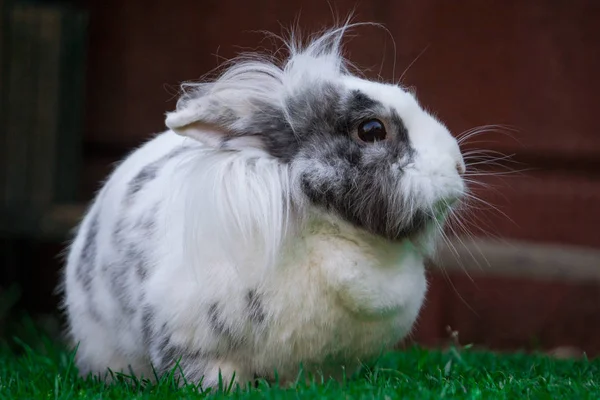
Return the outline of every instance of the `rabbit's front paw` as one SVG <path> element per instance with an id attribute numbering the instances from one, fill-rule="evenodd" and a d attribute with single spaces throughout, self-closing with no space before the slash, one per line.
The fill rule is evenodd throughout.
<path id="1" fill-rule="evenodd" d="M 223 390 L 238 385 L 243 389 L 253 378 L 241 368 L 233 363 L 225 361 L 219 361 L 212 363 L 208 363 L 204 377 L 202 379 L 202 388 L 219 388 L 221 382 Z"/>

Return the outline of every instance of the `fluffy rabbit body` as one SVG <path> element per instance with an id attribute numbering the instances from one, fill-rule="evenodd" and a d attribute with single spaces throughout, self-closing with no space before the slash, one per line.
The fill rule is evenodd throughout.
<path id="1" fill-rule="evenodd" d="M 442 124 L 420 107 L 414 96 L 397 86 L 364 80 L 351 74 L 340 52 L 341 28 L 313 39 L 306 47 L 290 43 L 290 55 L 281 66 L 256 56 L 239 59 L 214 81 L 190 86 L 166 121 L 168 129 L 134 151 L 116 168 L 97 195 L 82 222 L 68 253 L 63 290 L 70 337 L 78 346 L 76 361 L 81 373 L 105 374 L 108 369 L 150 377 L 173 370 L 176 363 L 187 380 L 213 386 L 233 378 L 242 384 L 255 377 L 294 379 L 301 366 L 338 377 L 344 367 L 346 372 L 401 340 L 413 326 L 427 290 L 423 262 L 452 203 L 463 195 L 463 160 L 456 141 Z"/>

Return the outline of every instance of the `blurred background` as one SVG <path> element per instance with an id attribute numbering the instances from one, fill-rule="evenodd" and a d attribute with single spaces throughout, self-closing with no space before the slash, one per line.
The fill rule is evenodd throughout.
<path id="1" fill-rule="evenodd" d="M 600 91 L 600 2 L 595 0 L 418 0 L 329 0 L 276 1 L 272 0 L 140 0 L 14 1 L 0 0 L 0 335 L 9 333 L 10 322 L 27 313 L 50 331 L 58 333 L 57 298 L 53 293 L 61 270 L 61 251 L 89 201 L 115 162 L 154 133 L 164 130 L 164 113 L 174 108 L 178 83 L 199 78 L 239 51 L 271 46 L 258 31 L 280 32 L 297 21 L 304 31 L 318 30 L 334 22 L 331 6 L 343 17 L 353 10 L 356 20 L 382 22 L 390 32 L 372 27 L 358 28 L 347 44 L 347 55 L 373 79 L 402 79 L 403 85 L 415 87 L 420 101 L 444 121 L 455 135 L 480 126 L 500 124 L 506 128 L 490 129 L 464 142 L 464 150 L 485 149 L 498 160 L 471 166 L 480 170 L 472 193 L 480 198 L 463 216 L 469 235 L 457 224 L 429 273 L 430 291 L 411 341 L 428 346 L 446 346 L 458 335 L 459 342 L 499 350 L 547 351 L 559 355 L 600 355 L 600 132 L 598 127 Z"/>

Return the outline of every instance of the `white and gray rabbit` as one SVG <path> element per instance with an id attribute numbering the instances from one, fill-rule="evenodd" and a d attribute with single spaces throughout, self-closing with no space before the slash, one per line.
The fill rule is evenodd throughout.
<path id="1" fill-rule="evenodd" d="M 427 288 L 423 264 L 451 207 L 466 192 L 462 176 L 464 165 L 459 146 L 446 127 L 421 107 L 413 95 L 396 85 L 373 82 L 353 75 L 340 50 L 346 25 L 312 38 L 306 45 L 288 42 L 289 56 L 279 64 L 268 57 L 247 56 L 237 59 L 214 81 L 187 86 L 174 111 L 166 115 L 167 131 L 159 134 L 131 153 L 112 173 L 89 208 L 70 247 L 66 265 L 63 292 L 70 337 L 77 349 L 76 363 L 82 374 L 92 373 L 104 376 L 109 369 L 151 378 L 177 368 L 187 379 L 210 387 L 231 379 L 243 385 L 255 377 L 295 379 L 300 367 L 331 376 L 352 372 L 355 367 L 394 345 L 409 333 L 418 315 Z"/>

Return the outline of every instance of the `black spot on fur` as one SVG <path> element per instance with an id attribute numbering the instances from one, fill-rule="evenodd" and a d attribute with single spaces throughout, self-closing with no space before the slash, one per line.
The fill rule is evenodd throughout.
<path id="1" fill-rule="evenodd" d="M 347 102 L 344 107 L 343 117 L 346 121 L 347 128 L 353 128 L 365 119 L 378 116 L 384 109 L 381 103 L 369 97 L 365 94 L 355 89 L 351 94 Z"/>
<path id="2" fill-rule="evenodd" d="M 97 257 L 97 239 L 99 228 L 99 212 L 97 209 L 92 215 L 89 223 L 87 227 L 87 231 L 84 242 L 83 247 L 81 251 L 79 263 L 77 270 L 77 276 L 86 291 L 91 290 L 91 283 L 93 278 L 93 274 Z"/>
<path id="3" fill-rule="evenodd" d="M 310 139 L 327 140 L 328 137 L 338 135 L 346 136 L 348 127 L 347 116 L 344 112 L 342 102 L 343 94 L 342 89 L 332 84 L 324 84 L 317 87 L 311 88 L 296 94 L 287 101 L 286 106 L 288 113 L 292 119 L 296 134 L 300 136 L 304 145 Z"/>
<path id="4" fill-rule="evenodd" d="M 209 362 L 222 359 L 225 353 L 216 348 L 207 350 L 196 348 L 189 348 L 177 342 L 173 339 L 173 333 L 164 322 L 159 329 L 152 329 L 157 326 L 156 316 L 149 305 L 143 308 L 141 319 L 143 340 L 148 345 L 151 362 L 156 372 L 159 377 L 172 372 L 176 378 L 184 377 L 189 382 L 199 382 L 205 373 Z M 216 305 L 212 312 L 218 313 Z M 227 328 L 222 331 L 227 334 Z M 231 346 L 227 350 L 232 350 Z"/>
<path id="5" fill-rule="evenodd" d="M 260 112 L 256 113 L 244 128 L 243 131 L 236 132 L 232 132 L 230 136 L 225 139 L 225 143 L 230 140 L 243 136 L 250 137 L 259 137 L 266 151 L 274 157 L 281 159 L 287 162 L 297 153 L 299 146 L 299 142 L 285 116 L 283 110 L 274 107 L 267 104 L 263 104 L 259 107 Z"/>
<path id="6" fill-rule="evenodd" d="M 154 315 L 152 308 L 149 306 L 145 306 L 142 313 L 141 318 L 141 322 L 142 334 L 144 342 L 149 345 L 151 341 L 153 334 Z"/>
<path id="7" fill-rule="evenodd" d="M 333 167 L 337 167 L 342 162 L 344 169 L 349 168 L 357 168 L 361 166 L 363 156 L 359 145 L 355 143 L 349 143 L 338 141 L 330 146 L 329 150 L 325 150 L 327 154 L 324 154 L 323 160 Z"/>
<path id="8" fill-rule="evenodd" d="M 146 264 L 147 262 L 146 257 L 143 251 L 140 247 L 142 245 L 134 243 L 130 243 L 126 248 L 122 261 L 122 272 L 126 273 L 132 269 L 134 270 L 137 275 L 141 280 L 145 279 L 147 275 L 147 271 Z"/>
<path id="9" fill-rule="evenodd" d="M 178 360 L 177 349 L 175 346 L 171 345 L 171 342 L 169 334 L 163 330 L 160 334 L 160 336 L 154 339 L 151 343 L 153 358 L 153 363 L 155 364 L 156 372 L 160 376 L 170 371 Z"/>
<path id="10" fill-rule="evenodd" d="M 342 148 L 338 148 L 338 156 L 345 157 L 345 158 L 352 167 L 359 167 L 360 164 L 362 159 L 362 154 L 358 148 L 354 146 L 350 147 L 352 148 L 346 150 L 346 152 L 344 152 Z"/>
<path id="11" fill-rule="evenodd" d="M 159 376 L 173 371 L 174 375 L 179 378 L 183 375 L 187 381 L 196 383 L 201 380 L 206 371 L 207 363 L 208 358 L 200 351 L 190 352 L 179 346 L 168 344 L 163 349 L 161 355 L 161 361 L 156 369 Z"/>
<path id="12" fill-rule="evenodd" d="M 346 99 L 340 103 L 336 120 L 335 129 L 338 134 L 349 138 L 360 123 L 367 119 L 376 118 L 386 119 L 386 110 L 382 103 L 371 98 L 358 90 L 354 90 Z"/>
<path id="13" fill-rule="evenodd" d="M 145 237 L 149 237 L 153 235 L 156 223 L 156 215 L 160 207 L 160 203 L 157 203 L 147 212 L 135 223 L 133 228 L 138 232 Z"/>
<path id="14" fill-rule="evenodd" d="M 218 334 L 222 335 L 226 332 L 226 328 L 224 322 L 220 318 L 218 307 L 218 303 L 214 303 L 210 305 L 208 312 L 209 321 L 212 329 Z"/>
<path id="15" fill-rule="evenodd" d="M 196 381 L 200 379 L 205 372 L 208 359 L 214 359 L 218 358 L 218 353 L 206 353 L 199 349 L 188 349 L 173 342 L 171 334 L 164 324 L 161 330 L 152 337 L 149 343 L 152 362 L 158 375 L 160 376 L 173 371 L 176 377 L 181 377 L 181 371 L 189 381 Z"/>
<path id="16" fill-rule="evenodd" d="M 225 320 L 221 317 L 218 305 L 218 303 L 214 303 L 209 306 L 208 312 L 208 318 L 210 326 L 214 333 L 218 336 L 226 340 L 230 348 L 236 348 L 240 347 L 243 343 L 243 338 L 238 335 L 226 324 Z"/>
<path id="17" fill-rule="evenodd" d="M 123 243 L 125 239 L 126 234 L 129 229 L 126 223 L 126 220 L 122 219 L 119 219 L 115 224 L 115 226 L 113 230 L 112 241 L 114 246 L 118 249 Z"/>
<path id="18" fill-rule="evenodd" d="M 250 319 L 254 322 L 259 323 L 264 323 L 265 315 L 260 297 L 256 291 L 257 290 L 249 290 L 246 295 L 247 307 Z"/>
<path id="19" fill-rule="evenodd" d="M 158 159 L 143 167 L 134 178 L 130 181 L 125 198 L 126 204 L 131 204 L 135 195 L 141 191 L 146 185 L 157 177 L 160 170 L 171 160 L 184 153 L 195 148 L 191 146 L 180 146 Z"/>
<path id="20" fill-rule="evenodd" d="M 101 272 L 110 282 L 109 289 L 119 303 L 124 313 L 128 315 L 135 314 L 137 307 L 137 300 L 134 294 L 139 292 L 139 282 L 145 280 L 147 273 L 147 258 L 144 251 L 145 241 L 144 235 L 140 229 L 133 228 L 123 219 L 118 221 L 114 230 L 112 244 L 115 248 L 116 257 L 108 262 L 104 263 Z"/>
<path id="21" fill-rule="evenodd" d="M 144 259 L 139 259 L 135 264 L 135 270 L 138 277 L 143 281 L 147 278 L 148 273 L 147 272 L 147 268 Z"/>
<path id="22" fill-rule="evenodd" d="M 139 280 L 144 281 L 147 277 L 148 273 L 146 251 L 146 247 L 155 232 L 156 219 L 156 215 L 161 203 L 157 203 L 147 212 L 142 215 L 135 223 L 131 224 L 125 219 L 120 219 L 115 225 L 113 237 L 113 244 L 118 255 L 118 260 L 112 263 L 105 271 L 111 270 L 111 280 L 114 288 L 122 288 L 122 283 L 112 281 L 115 280 L 120 281 L 128 276 L 130 269 L 134 270 Z M 113 269 L 117 269 L 119 273 L 114 273 Z"/>
<path id="23" fill-rule="evenodd" d="M 170 338 L 168 334 L 164 332 L 163 332 L 161 337 L 159 341 L 158 342 L 158 353 L 160 354 L 164 357 L 165 355 L 169 355 L 167 350 L 168 350 L 170 342 Z"/>
<path id="24" fill-rule="evenodd" d="M 128 268 L 127 264 L 113 264 L 107 268 L 109 275 L 111 284 L 110 287 L 111 292 L 115 297 L 124 313 L 129 316 L 133 315 L 136 311 L 135 302 L 133 295 L 136 288 L 132 287 L 134 285 L 134 281 L 132 278 L 132 272 L 130 268 Z"/>
<path id="25" fill-rule="evenodd" d="M 130 181 L 127 194 L 127 198 L 131 197 L 138 193 L 147 183 L 155 179 L 160 166 L 160 164 L 152 163 L 142 168 L 142 170 Z"/>
<path id="26" fill-rule="evenodd" d="M 391 122 L 396 132 L 398 140 L 399 141 L 407 145 L 407 151 L 411 151 L 411 154 L 415 151 L 408 145 L 409 143 L 408 129 L 406 127 L 404 123 L 398 114 L 395 110 L 391 110 L 390 117 Z"/>

